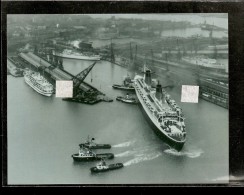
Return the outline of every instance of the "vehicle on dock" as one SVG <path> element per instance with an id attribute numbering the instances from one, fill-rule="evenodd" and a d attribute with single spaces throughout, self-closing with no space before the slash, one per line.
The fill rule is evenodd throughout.
<path id="1" fill-rule="evenodd" d="M 95 138 L 91 138 L 90 140 L 88 135 L 87 141 L 84 143 L 79 144 L 79 145 L 81 148 L 84 147 L 91 149 L 110 149 L 111 147 L 111 145 L 109 144 L 98 144 L 94 142 Z"/>
<path id="2" fill-rule="evenodd" d="M 123 167 L 125 166 L 121 163 L 118 163 L 107 165 L 105 161 L 103 160 L 105 159 L 101 159 L 101 162 L 96 165 L 96 167 L 94 167 L 90 168 L 91 172 L 94 173 L 102 172 L 118 169 Z"/>
<path id="3" fill-rule="evenodd" d="M 114 158 L 114 154 L 112 153 L 107 153 L 97 154 L 92 151 L 89 149 L 85 147 L 83 147 L 79 149 L 79 153 L 74 154 L 70 157 L 72 157 L 74 161 L 80 161 L 78 162 L 84 161 L 88 161 L 101 160 L 102 158 L 107 159 L 112 159 Z"/>
<path id="4" fill-rule="evenodd" d="M 130 97 L 128 93 L 125 97 L 119 96 L 115 99 L 117 100 L 125 103 L 132 104 L 136 104 L 139 102 L 135 99 L 137 98 Z"/>

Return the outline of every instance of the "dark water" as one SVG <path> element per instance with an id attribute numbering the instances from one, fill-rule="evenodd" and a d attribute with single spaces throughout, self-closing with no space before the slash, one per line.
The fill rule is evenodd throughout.
<path id="1" fill-rule="evenodd" d="M 168 91 L 179 104 L 185 112 L 187 132 L 187 141 L 182 151 L 178 152 L 168 148 L 152 131 L 137 105 L 129 105 L 119 102 L 107 103 L 103 102 L 92 106 L 64 101 L 54 96 L 50 98 L 39 95 L 25 83 L 23 78 L 14 78 L 8 75 L 8 184 L 119 184 L 123 183 L 132 184 L 198 183 L 226 182 L 228 172 L 228 110 L 202 100 L 198 104 L 180 103 L 181 90 L 177 87 Z M 86 139 L 87 135 L 95 137 L 97 143 L 109 143 L 113 146 L 111 150 L 97 150 L 97 152 L 113 152 L 116 157 L 107 163 L 123 162 L 126 166 L 119 170 L 94 175 L 90 173 L 89 167 L 95 166 L 96 162 L 74 163 L 71 154 L 78 152 L 78 144 Z M 117 95 L 125 94 L 125 92 L 112 89 L 112 84 L 121 82 L 127 71 L 123 68 L 108 62 L 98 62 L 91 73 L 86 79 L 89 84 L 93 80 L 91 84 L 115 99 Z M 74 60 L 64 60 L 65 68 L 74 75 L 92 63 Z"/>

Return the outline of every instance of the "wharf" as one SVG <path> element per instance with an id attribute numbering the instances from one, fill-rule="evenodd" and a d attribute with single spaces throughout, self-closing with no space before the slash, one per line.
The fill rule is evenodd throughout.
<path id="1" fill-rule="evenodd" d="M 8 58 L 7 61 L 7 67 L 8 73 L 15 77 L 22 77 L 23 75 L 23 70 L 20 69 L 16 67 L 16 66 L 12 61 L 12 60 Z"/>
<path id="2" fill-rule="evenodd" d="M 31 52 L 27 52 L 29 53 L 20 53 L 19 56 L 31 67 L 38 71 L 42 71 L 44 76 L 47 77 L 54 85 L 56 80 L 74 80 L 72 79 L 76 77 L 75 76 L 60 68 L 56 67 L 45 59 Z M 105 95 L 94 87 L 83 81 L 83 82 L 79 84 L 78 89 L 79 92 L 75 97 L 71 98 L 63 98 L 64 101 L 69 101 L 88 104 L 94 104 L 99 102 L 102 101 L 108 102 L 105 97 L 107 97 Z M 105 98 L 101 98 L 102 95 Z"/>

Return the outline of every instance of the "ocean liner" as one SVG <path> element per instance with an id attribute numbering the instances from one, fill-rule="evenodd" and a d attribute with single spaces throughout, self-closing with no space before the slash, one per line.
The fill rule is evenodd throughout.
<path id="1" fill-rule="evenodd" d="M 156 133 L 165 143 L 179 151 L 181 150 L 186 140 L 186 135 L 185 124 L 182 111 L 181 109 L 170 96 L 170 95 L 165 92 L 162 88 L 162 86 L 158 83 L 155 90 L 151 86 L 152 79 L 151 78 L 151 70 L 146 70 L 144 78 L 138 75 L 135 76 L 134 83 L 136 94 L 140 103 L 143 112 Z"/>
<path id="2" fill-rule="evenodd" d="M 184 57 L 183 56 L 182 61 L 195 65 L 199 66 L 203 68 L 222 70 L 224 70 L 226 68 L 225 65 L 218 62 L 217 61 L 216 59 L 206 58 L 205 58 L 201 56 L 197 56 L 195 57 Z"/>
<path id="3" fill-rule="evenodd" d="M 31 71 L 27 71 L 26 73 L 25 71 L 24 78 L 25 82 L 36 91 L 41 94 L 45 96 L 51 96 L 53 93 L 53 85 L 47 81 L 44 77 L 40 75 L 40 73 L 35 72 Z"/>
<path id="4" fill-rule="evenodd" d="M 64 49 L 66 50 L 62 50 L 64 51 L 62 52 L 53 51 L 53 55 L 55 56 L 59 56 L 59 57 L 75 59 L 84 60 L 99 61 L 101 58 L 101 56 L 90 52 L 82 52 L 84 53 L 73 51 L 74 50 Z"/>

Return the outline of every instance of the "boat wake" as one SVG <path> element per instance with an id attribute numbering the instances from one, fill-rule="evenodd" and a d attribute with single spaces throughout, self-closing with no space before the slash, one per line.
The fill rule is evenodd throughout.
<path id="1" fill-rule="evenodd" d="M 143 146 L 145 147 L 134 148 L 136 149 L 126 151 L 122 153 L 114 155 L 116 156 L 114 157 L 126 157 L 135 155 L 133 156 L 137 157 L 142 156 L 148 153 L 155 152 L 153 151 L 157 150 L 158 147 L 148 146 Z"/>
<path id="2" fill-rule="evenodd" d="M 132 145 L 137 141 L 134 140 L 132 141 L 130 141 L 122 143 L 115 145 L 111 146 L 116 148 L 123 147 L 127 147 Z"/>
<path id="3" fill-rule="evenodd" d="M 135 154 L 135 151 L 128 151 L 118 154 L 116 154 L 115 157 L 125 157 L 130 156 Z"/>
<path id="4" fill-rule="evenodd" d="M 124 163 L 124 166 L 128 166 L 139 163 L 145 161 L 152 160 L 162 155 L 162 153 L 160 152 L 154 152 L 156 153 L 147 154 L 143 155 L 142 153 L 141 156 L 138 156 L 133 159 L 128 161 Z"/>
<path id="5" fill-rule="evenodd" d="M 204 152 L 200 149 L 196 149 L 188 151 L 178 151 L 174 149 L 170 148 L 172 149 L 168 149 L 164 150 L 164 154 L 165 153 L 176 156 L 185 156 L 191 158 L 196 158 L 200 156 L 202 156 L 200 155 Z"/>
<path id="6" fill-rule="evenodd" d="M 145 161 L 153 160 L 154 159 L 162 155 L 162 153 L 158 146 L 153 146 L 149 145 L 151 146 L 146 146 L 135 148 L 131 150 L 126 151 L 122 153 L 115 155 L 115 157 L 132 157 L 132 159 L 124 163 L 124 166 L 127 166 L 139 163 Z"/>

